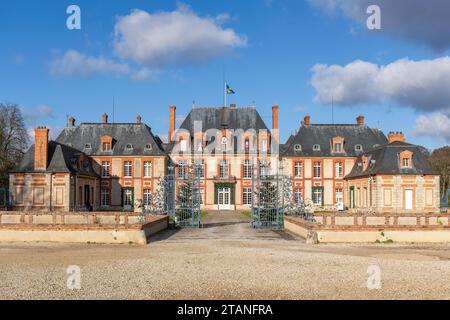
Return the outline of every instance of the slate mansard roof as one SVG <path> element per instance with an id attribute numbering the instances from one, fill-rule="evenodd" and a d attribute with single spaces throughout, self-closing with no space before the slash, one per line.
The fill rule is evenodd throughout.
<path id="1" fill-rule="evenodd" d="M 194 125 L 196 121 L 201 122 L 203 131 L 210 129 L 232 129 L 236 130 L 241 129 L 245 131 L 252 129 L 257 130 L 269 130 L 257 111 L 254 107 L 239 108 L 207 107 L 194 107 L 184 121 L 180 127 L 180 129 L 188 130 L 192 135 L 194 132 Z"/>
<path id="2" fill-rule="evenodd" d="M 80 151 L 63 144 L 58 143 L 54 141 L 50 141 L 48 145 L 48 158 L 47 169 L 43 171 L 36 171 L 34 168 L 35 145 L 31 146 L 29 150 L 25 154 L 22 160 L 12 171 L 12 173 L 39 172 L 58 173 L 70 173 L 91 176 L 98 176 L 92 169 L 90 162 L 86 155 Z M 85 156 L 83 163 L 79 162 L 81 156 Z"/>
<path id="3" fill-rule="evenodd" d="M 165 156 L 161 140 L 156 136 L 154 136 L 151 130 L 147 125 L 134 123 L 129 124 L 113 123 L 82 123 L 77 126 L 68 126 L 62 131 L 56 140 L 59 143 L 68 145 L 85 153 L 90 156 L 97 155 L 108 155 L 117 156 L 138 155 L 161 156 Z M 101 137 L 108 136 L 113 137 L 112 150 L 108 152 L 101 151 Z M 133 148 L 127 148 L 127 145 L 131 145 Z M 146 148 L 148 144 L 152 148 Z"/>
<path id="4" fill-rule="evenodd" d="M 388 143 L 387 138 L 381 130 L 368 127 L 367 125 L 339 124 L 334 125 L 330 124 L 312 124 L 301 126 L 297 133 L 290 136 L 285 144 L 280 146 L 280 151 L 283 156 L 314 157 L 356 157 L 364 152 Z M 334 153 L 332 147 L 332 139 L 336 137 L 340 137 L 344 138 L 343 152 L 339 153 Z M 313 149 L 314 145 L 320 145 L 320 151 L 314 151 Z M 360 145 L 363 149 L 360 151 L 355 148 Z"/>
<path id="5" fill-rule="evenodd" d="M 348 178 L 355 178 L 369 176 L 379 174 L 414 175 L 437 175 L 438 173 L 433 170 L 428 160 L 429 155 L 427 150 L 423 147 L 402 142 L 397 141 L 386 145 L 381 146 L 363 154 L 358 159 L 350 174 L 345 177 Z M 405 151 L 409 151 L 412 152 L 412 168 L 402 168 L 400 165 L 400 153 Z M 367 157 L 367 168 L 363 171 L 362 160 L 363 155 Z"/>
<path id="6" fill-rule="evenodd" d="M 193 107 L 189 114 L 182 123 L 178 130 L 185 130 L 189 132 L 192 138 L 194 135 L 194 127 L 196 122 L 200 124 L 203 132 L 211 129 L 215 129 L 219 130 L 223 129 L 248 131 L 249 130 L 255 130 L 255 134 L 262 130 L 266 130 L 270 134 L 270 130 L 265 124 L 255 107 L 237 107 L 233 108 L 223 107 Z M 173 148 L 176 142 L 172 142 L 167 145 L 167 151 L 170 152 Z"/>

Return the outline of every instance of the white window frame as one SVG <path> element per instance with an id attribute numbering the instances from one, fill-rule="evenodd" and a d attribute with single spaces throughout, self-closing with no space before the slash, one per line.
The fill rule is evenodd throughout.
<path id="1" fill-rule="evenodd" d="M 187 178 L 188 170 L 188 161 L 186 160 L 179 160 L 178 163 L 178 178 L 186 179 Z"/>
<path id="2" fill-rule="evenodd" d="M 150 189 L 144 189 L 143 194 L 143 206 L 147 208 L 151 206 L 152 204 L 152 190 Z"/>
<path id="3" fill-rule="evenodd" d="M 335 177 L 338 178 L 343 178 L 344 173 L 343 170 L 343 163 L 341 162 L 336 162 L 335 165 Z"/>
<path id="4" fill-rule="evenodd" d="M 294 164 L 294 174 L 295 178 L 302 178 L 303 176 L 303 162 L 301 161 L 296 161 Z"/>
<path id="5" fill-rule="evenodd" d="M 132 177 L 132 161 L 124 161 L 124 177 Z"/>
<path id="6" fill-rule="evenodd" d="M 252 178 L 253 170 L 252 161 L 247 159 L 248 160 L 244 160 L 243 167 L 243 179 L 250 179 Z"/>
<path id="7" fill-rule="evenodd" d="M 110 176 L 110 162 L 108 161 L 102 161 L 102 177 L 105 178 L 109 178 Z"/>
<path id="8" fill-rule="evenodd" d="M 144 161 L 144 178 L 151 178 L 152 176 L 152 162 L 150 161 Z"/>
<path id="9" fill-rule="evenodd" d="M 299 204 L 303 202 L 303 190 L 298 188 L 294 189 L 294 203 L 298 205 Z"/>
<path id="10" fill-rule="evenodd" d="M 319 161 L 315 161 L 313 165 L 313 177 L 317 179 L 321 178 L 322 177 L 321 162 Z"/>
<path id="11" fill-rule="evenodd" d="M 243 190 L 243 205 L 251 205 L 252 203 L 252 189 L 247 187 L 244 187 Z"/>
<path id="12" fill-rule="evenodd" d="M 110 206 L 110 190 L 106 188 L 102 188 L 101 191 L 101 205 L 102 207 L 106 207 Z"/>
<path id="13" fill-rule="evenodd" d="M 220 160 L 219 167 L 219 177 L 221 178 L 225 178 L 229 176 L 229 164 L 228 160 Z"/>

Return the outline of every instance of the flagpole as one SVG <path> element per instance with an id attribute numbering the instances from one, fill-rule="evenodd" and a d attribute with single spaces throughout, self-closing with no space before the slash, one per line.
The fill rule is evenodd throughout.
<path id="1" fill-rule="evenodd" d="M 227 84 L 225 80 L 224 85 L 224 109 L 227 105 Z"/>

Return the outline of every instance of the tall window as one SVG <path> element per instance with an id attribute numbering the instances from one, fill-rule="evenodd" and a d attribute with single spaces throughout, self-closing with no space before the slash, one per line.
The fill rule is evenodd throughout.
<path id="1" fill-rule="evenodd" d="M 124 176 L 127 177 L 132 177 L 132 162 L 130 161 L 125 161 L 124 164 Z"/>
<path id="2" fill-rule="evenodd" d="M 151 177 L 152 175 L 152 162 L 148 161 L 145 161 L 144 164 L 144 177 L 147 178 Z"/>
<path id="3" fill-rule="evenodd" d="M 187 178 L 188 170 L 188 164 L 187 160 L 179 160 L 178 163 L 178 177 L 183 179 Z"/>
<path id="4" fill-rule="evenodd" d="M 201 178 L 204 178 L 205 176 L 205 160 L 200 160 L 202 161 L 197 164 L 199 164 L 198 167 L 199 171 L 198 173 Z"/>
<path id="5" fill-rule="evenodd" d="M 143 200 L 143 204 L 146 208 L 147 207 L 151 206 L 152 198 L 151 190 L 149 189 L 144 189 Z"/>
<path id="6" fill-rule="evenodd" d="M 323 204 L 323 188 L 321 187 L 314 187 L 312 197 L 313 195 L 313 201 L 314 205 L 318 206 L 322 206 Z"/>
<path id="7" fill-rule="evenodd" d="M 299 204 L 303 202 L 303 190 L 301 189 L 294 189 L 294 202 L 295 204 Z"/>
<path id="8" fill-rule="evenodd" d="M 5 189 L 0 188 L 0 206 L 4 206 L 6 203 L 6 193 Z"/>
<path id="9" fill-rule="evenodd" d="M 252 177 L 252 164 L 251 160 L 244 160 L 243 171 L 243 178 L 246 179 L 251 179 Z"/>
<path id="10" fill-rule="evenodd" d="M 295 162 L 294 167 L 294 172 L 295 170 L 294 174 L 296 178 L 302 178 L 303 174 L 303 166 L 302 162 L 298 161 L 299 162 Z"/>
<path id="11" fill-rule="evenodd" d="M 342 178 L 343 176 L 343 164 L 342 162 L 339 162 L 335 163 L 335 177 L 338 178 Z"/>
<path id="12" fill-rule="evenodd" d="M 109 189 L 105 188 L 102 188 L 101 191 L 101 206 L 105 207 L 110 205 L 110 193 Z"/>
<path id="13" fill-rule="evenodd" d="M 243 188 L 243 205 L 251 205 L 252 199 L 252 192 L 251 188 Z"/>
<path id="14" fill-rule="evenodd" d="M 124 206 L 133 206 L 133 193 L 131 189 L 125 189 L 124 192 L 124 196 L 123 198 L 124 202 Z"/>
<path id="15" fill-rule="evenodd" d="M 106 177 L 104 178 L 110 177 L 110 162 L 108 161 L 103 161 L 102 164 L 102 177 Z"/>
<path id="16" fill-rule="evenodd" d="M 222 160 L 220 161 L 219 170 L 219 176 L 220 178 L 224 178 L 228 177 L 229 173 L 229 169 L 228 162 L 227 160 Z"/>
<path id="17" fill-rule="evenodd" d="M 111 144 L 108 142 L 104 142 L 102 148 L 103 151 L 110 151 L 111 149 Z"/>
<path id="18" fill-rule="evenodd" d="M 263 176 L 268 176 L 269 174 L 270 169 L 269 164 L 267 161 L 263 160 L 261 160 L 259 164 L 260 176 L 265 177 Z"/>
<path id="19" fill-rule="evenodd" d="M 335 190 L 335 198 L 336 204 L 339 204 L 344 202 L 343 191 L 344 190 L 339 188 Z"/>
<path id="20" fill-rule="evenodd" d="M 314 178 L 321 178 L 321 162 L 314 162 Z"/>
<path id="21" fill-rule="evenodd" d="M 342 151 L 342 144 L 340 143 L 335 143 L 335 147 L 334 149 L 336 150 L 333 150 L 337 153 L 341 153 Z"/>

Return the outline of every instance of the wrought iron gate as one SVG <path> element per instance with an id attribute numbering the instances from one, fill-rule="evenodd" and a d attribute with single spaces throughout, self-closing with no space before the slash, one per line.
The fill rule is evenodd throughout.
<path id="1" fill-rule="evenodd" d="M 182 174 L 174 172 L 174 167 L 170 166 L 168 174 L 161 178 L 156 189 L 152 203 L 148 211 L 154 214 L 165 214 L 169 215 L 171 221 L 175 226 L 184 227 L 201 227 L 201 196 L 200 170 L 197 166 L 193 166 L 192 170 L 187 171 Z"/>
<path id="2" fill-rule="evenodd" d="M 284 189 L 284 176 L 279 174 L 273 175 L 269 175 L 253 174 L 252 183 L 252 195 L 251 224 L 253 228 L 273 228 L 277 229 L 284 228 L 284 204 L 285 200 Z"/>

